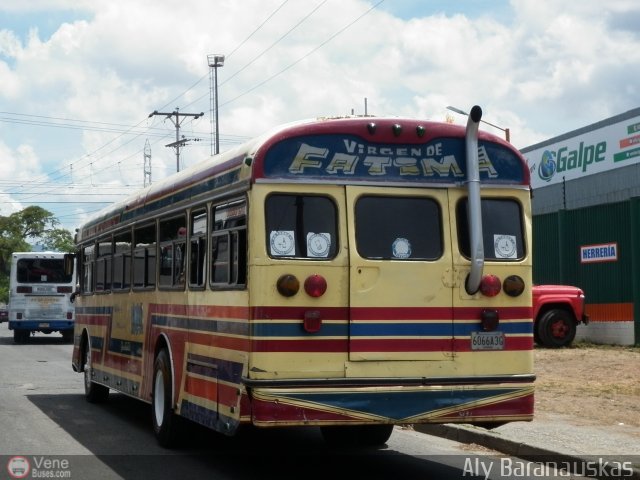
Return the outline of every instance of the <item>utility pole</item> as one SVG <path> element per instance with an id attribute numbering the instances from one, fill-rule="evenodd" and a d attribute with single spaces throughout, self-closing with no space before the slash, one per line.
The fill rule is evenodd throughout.
<path id="1" fill-rule="evenodd" d="M 204 115 L 203 112 L 197 114 L 191 113 L 181 113 L 177 107 L 173 112 L 159 112 L 156 110 L 149 114 L 149 118 L 156 115 L 164 115 L 172 121 L 176 129 L 176 141 L 172 143 L 165 145 L 167 147 L 174 147 L 176 150 L 176 171 L 180 172 L 180 147 L 186 144 L 190 140 L 184 137 L 181 140 L 180 135 L 180 127 L 183 120 L 187 117 L 192 117 L 196 119 Z M 184 117 L 181 121 L 179 117 Z"/>
<path id="2" fill-rule="evenodd" d="M 150 186 L 152 181 L 151 178 L 151 150 L 148 138 L 145 143 L 144 152 L 144 187 Z"/>
<path id="3" fill-rule="evenodd" d="M 217 70 L 224 66 L 225 56 L 221 54 L 212 54 L 207 55 L 208 65 L 210 68 L 210 106 L 212 127 L 211 131 L 212 137 L 211 154 L 219 154 L 219 133 L 218 110 L 218 89 Z M 214 125 L 213 124 L 215 114 L 215 151 L 213 148 Z"/>

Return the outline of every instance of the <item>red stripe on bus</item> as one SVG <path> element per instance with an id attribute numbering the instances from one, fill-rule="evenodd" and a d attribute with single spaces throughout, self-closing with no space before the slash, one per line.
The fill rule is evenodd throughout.
<path id="1" fill-rule="evenodd" d="M 387 321 L 400 319 L 405 320 L 473 320 L 480 319 L 482 313 L 487 307 L 354 307 L 311 307 L 305 306 L 289 307 L 260 306 L 251 309 L 251 318 L 255 320 L 286 319 L 302 319 L 307 311 L 311 309 L 319 311 L 323 319 L 330 320 L 345 320 L 349 318 L 353 321 Z M 518 319 L 530 319 L 532 315 L 532 307 L 498 307 L 497 310 L 500 318 L 505 320 Z"/>
<path id="2" fill-rule="evenodd" d="M 266 401 L 258 399 L 253 399 L 252 404 L 252 414 L 254 421 L 265 423 L 276 423 L 280 421 L 319 422 L 356 420 L 358 418 L 346 415 L 297 406 L 287 404 L 283 402 L 273 401 Z"/>
<path id="3" fill-rule="evenodd" d="M 198 397 L 217 402 L 228 407 L 236 406 L 238 403 L 238 386 L 230 386 L 223 383 L 219 383 L 213 380 L 198 378 L 191 375 L 187 374 L 185 382 L 185 391 L 190 394 Z"/>
<path id="4" fill-rule="evenodd" d="M 250 347 L 250 340 L 246 337 L 239 338 L 222 336 L 214 334 L 200 333 L 192 331 L 188 333 L 188 342 L 197 344 L 240 351 L 248 351 Z"/>
<path id="5" fill-rule="evenodd" d="M 194 317 L 213 318 L 248 319 L 249 307 L 222 306 L 218 305 L 206 305 L 194 306 L 178 304 L 150 304 L 149 308 L 150 314 L 164 314 L 186 316 Z"/>
<path id="6" fill-rule="evenodd" d="M 309 339 L 297 340 L 253 340 L 251 344 L 254 352 L 330 352 L 334 353 L 349 352 L 411 352 L 447 352 L 452 351 L 463 352 L 472 351 L 470 338 L 414 339 L 381 338 L 371 339 L 346 339 L 313 340 Z M 505 348 L 501 351 L 528 350 L 533 349 L 533 340 L 531 336 L 519 337 L 513 337 L 507 336 L 505 340 Z"/>
<path id="7" fill-rule="evenodd" d="M 129 356 L 120 356 L 107 352 L 103 364 L 104 366 L 120 370 L 123 372 L 129 373 L 137 375 L 142 375 L 142 363 L 141 359 L 136 358 Z"/>
<path id="8" fill-rule="evenodd" d="M 88 315 L 76 314 L 76 323 L 81 325 L 106 326 L 111 318 L 111 314 L 103 315 L 97 316 L 99 315 Z"/>
<path id="9" fill-rule="evenodd" d="M 453 342 L 452 338 L 444 338 L 442 339 L 352 339 L 350 343 L 350 350 L 353 352 L 443 352 L 451 351 Z"/>
<path id="10" fill-rule="evenodd" d="M 310 310 L 316 310 L 320 312 L 323 319 L 328 320 L 345 320 L 348 318 L 349 310 L 347 307 L 319 307 L 319 308 L 308 306 L 291 307 L 269 306 L 259 306 L 251 309 L 251 319 L 256 320 L 287 319 L 303 319 L 306 312 Z"/>
<path id="11" fill-rule="evenodd" d="M 255 340 L 251 341 L 252 351 L 257 352 L 335 352 L 339 353 L 348 351 L 348 338 L 341 339 L 317 340 Z"/>
<path id="12" fill-rule="evenodd" d="M 190 394 L 195 396 L 213 401 L 217 401 L 218 386 L 216 382 L 187 375 L 185 382 L 185 391 Z"/>

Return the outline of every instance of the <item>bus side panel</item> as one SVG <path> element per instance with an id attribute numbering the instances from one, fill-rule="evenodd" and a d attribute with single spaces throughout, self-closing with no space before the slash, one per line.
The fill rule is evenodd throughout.
<path id="1" fill-rule="evenodd" d="M 244 392 L 242 377 L 246 375 L 248 359 L 248 309 L 246 305 L 247 292 L 241 291 L 213 292 L 193 292 L 189 294 L 190 305 L 184 303 L 184 294 L 165 292 L 160 301 L 148 304 L 145 325 L 147 334 L 144 363 L 144 382 L 141 396 L 149 402 L 152 394 L 155 357 L 161 348 L 167 348 L 172 363 L 174 408 L 179 415 L 220 432 L 230 434 L 236 429 L 240 421 L 242 396 Z M 216 306 L 216 300 L 225 304 Z"/>

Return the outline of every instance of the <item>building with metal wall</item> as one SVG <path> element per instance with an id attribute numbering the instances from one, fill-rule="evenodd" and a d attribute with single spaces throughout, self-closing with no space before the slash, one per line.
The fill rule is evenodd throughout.
<path id="1" fill-rule="evenodd" d="M 521 151 L 529 164 L 533 194 L 533 276 L 536 283 L 552 283 L 573 284 L 585 289 L 590 325 L 578 327 L 578 337 L 601 343 L 628 344 L 640 344 L 640 107 L 526 148 Z"/>

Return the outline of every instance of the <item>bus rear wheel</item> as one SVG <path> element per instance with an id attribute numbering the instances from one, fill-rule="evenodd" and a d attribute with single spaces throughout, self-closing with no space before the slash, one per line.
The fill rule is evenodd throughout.
<path id="1" fill-rule="evenodd" d="M 86 400 L 91 403 L 102 403 L 108 399 L 109 392 L 109 388 L 103 385 L 95 383 L 92 378 L 93 376 L 93 372 L 91 354 L 91 348 L 86 344 L 84 349 L 85 355 L 83 370 L 84 374 L 84 387 Z"/>
<path id="2" fill-rule="evenodd" d="M 321 433 L 326 443 L 332 446 L 355 447 L 374 447 L 383 446 L 387 442 L 391 435 L 393 430 L 393 425 L 388 425 L 367 425 L 345 426 L 329 426 L 321 427 Z"/>
<path id="3" fill-rule="evenodd" d="M 179 429 L 178 419 L 173 410 L 172 391 L 172 376 L 169 355 L 166 349 L 162 349 L 156 357 L 154 364 L 152 406 L 152 416 L 154 432 L 159 444 L 166 448 L 174 447 L 178 443 Z"/>

